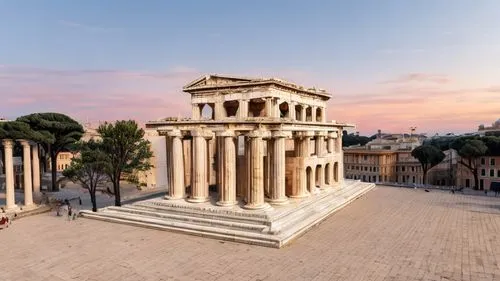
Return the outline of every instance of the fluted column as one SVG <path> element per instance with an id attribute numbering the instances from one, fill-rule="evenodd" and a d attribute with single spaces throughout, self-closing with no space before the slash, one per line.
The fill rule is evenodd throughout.
<path id="1" fill-rule="evenodd" d="M 235 141 L 234 137 L 235 135 L 233 131 L 226 131 L 216 134 L 220 137 L 222 152 L 221 154 L 222 158 L 222 165 L 220 171 L 221 187 L 219 190 L 219 200 L 216 204 L 220 206 L 232 206 L 237 203 L 236 198 L 236 150 Z"/>
<path id="2" fill-rule="evenodd" d="M 222 102 L 216 102 L 214 106 L 214 120 L 221 120 L 225 118 L 226 116 L 225 108 L 224 107 Z"/>
<path id="3" fill-rule="evenodd" d="M 302 198 L 307 197 L 310 195 L 307 189 L 307 180 L 306 167 L 302 165 L 297 165 L 296 169 L 296 173 L 298 176 L 298 182 L 296 182 L 295 187 L 291 195 L 288 196 L 291 198 Z M 312 132 L 307 131 L 305 132 L 299 132 L 295 135 L 298 139 L 297 143 L 299 148 L 296 150 L 297 156 L 304 159 L 310 157 L 309 150 L 310 139 L 313 134 Z M 302 160 L 298 163 L 304 163 L 304 160 Z"/>
<path id="4" fill-rule="evenodd" d="M 288 198 L 286 196 L 286 188 L 285 175 L 286 169 L 285 142 L 285 138 L 290 136 L 290 133 L 281 131 L 277 131 L 272 134 L 273 140 L 272 155 L 271 172 L 271 176 L 270 183 L 271 181 L 270 192 L 270 198 L 268 201 L 273 204 L 284 204 L 288 202 Z"/>
<path id="5" fill-rule="evenodd" d="M 238 114 L 238 118 L 241 119 L 246 119 L 248 116 L 248 104 L 249 104 L 248 100 L 240 100 L 239 103 Z"/>
<path id="6" fill-rule="evenodd" d="M 299 121 L 307 121 L 306 110 L 307 105 L 306 107 L 306 105 L 302 105 L 301 110 L 301 120 Z"/>
<path id="7" fill-rule="evenodd" d="M 311 116 L 312 122 L 316 122 L 317 121 L 316 118 L 316 114 L 317 108 L 316 106 L 312 106 L 311 109 Z"/>
<path id="8" fill-rule="evenodd" d="M 33 205 L 32 179 L 31 162 L 31 149 L 29 141 L 25 140 L 20 140 L 20 144 L 22 145 L 23 149 L 23 164 L 24 186 L 24 205 L 25 207 L 29 207 Z"/>
<path id="9" fill-rule="evenodd" d="M 289 103 L 289 118 L 292 120 L 296 120 L 296 109 L 295 111 L 296 102 L 292 101 L 290 102 Z"/>
<path id="10" fill-rule="evenodd" d="M 316 154 L 319 158 L 320 157 L 324 155 L 324 133 L 322 132 L 318 132 L 316 135 L 315 142 L 316 150 Z"/>
<path id="11" fill-rule="evenodd" d="M 186 200 L 190 202 L 197 203 L 205 202 L 209 201 L 209 191 L 207 169 L 207 140 L 206 142 L 207 133 L 201 130 L 192 130 L 191 134 L 193 138 L 192 169 L 191 193 L 191 197 Z"/>
<path id="12" fill-rule="evenodd" d="M 13 158 L 13 144 L 14 144 L 13 140 L 8 139 L 4 139 L 3 141 L 5 162 L 4 163 L 5 167 L 6 187 L 6 201 L 5 210 L 14 210 L 18 208 L 18 207 L 15 203 L 14 177 Z"/>
<path id="13" fill-rule="evenodd" d="M 32 151 L 32 167 L 33 175 L 32 173 L 33 179 L 33 190 L 34 194 L 36 194 L 40 193 L 40 166 L 39 155 L 38 144 L 35 144 L 31 147 Z"/>
<path id="14" fill-rule="evenodd" d="M 328 137 L 327 143 L 327 147 L 328 153 L 334 153 L 335 147 L 334 143 L 335 139 L 335 137 L 336 133 L 331 133 L 333 132 L 329 133 L 328 132 L 327 139 Z"/>
<path id="15" fill-rule="evenodd" d="M 192 104 L 192 120 L 200 120 L 201 118 L 201 110 L 199 104 Z"/>
<path id="16" fill-rule="evenodd" d="M 172 178 L 168 196 L 165 198 L 171 200 L 176 199 L 180 199 L 185 198 L 184 168 L 183 155 L 182 134 L 180 130 L 174 130 L 167 133 L 170 140 L 170 147 L 166 149 L 171 149 L 170 157 L 171 157 L 170 161 L 169 161 L 171 165 L 167 168 L 170 169 L 170 174 Z"/>
<path id="17" fill-rule="evenodd" d="M 247 192 L 247 203 L 243 208 L 250 209 L 260 209 L 268 207 L 268 204 L 265 203 L 264 194 L 264 181 L 263 176 L 264 172 L 263 161 L 263 132 L 256 130 L 249 133 L 248 136 L 250 139 L 250 170 L 249 168 L 250 176 L 250 181 L 249 188 Z"/>

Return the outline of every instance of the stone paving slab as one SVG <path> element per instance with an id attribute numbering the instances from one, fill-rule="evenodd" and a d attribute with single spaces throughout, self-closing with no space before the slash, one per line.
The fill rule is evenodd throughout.
<path id="1" fill-rule="evenodd" d="M 9 229 L 0 231 L 0 265 L 0 280 L 245 280 L 488 280 L 500 280 L 500 198 L 454 194 L 437 191 L 426 192 L 419 190 L 388 187 L 378 187 L 333 215 L 290 245 L 280 249 L 274 249 L 202 238 L 198 237 L 83 219 L 69 221 L 46 214 L 29 217 L 15 222 Z"/>

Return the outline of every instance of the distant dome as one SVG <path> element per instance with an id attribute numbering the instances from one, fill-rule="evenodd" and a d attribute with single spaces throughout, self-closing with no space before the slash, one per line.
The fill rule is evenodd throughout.
<path id="1" fill-rule="evenodd" d="M 499 119 L 493 124 L 497 125 L 500 125 L 500 119 Z"/>

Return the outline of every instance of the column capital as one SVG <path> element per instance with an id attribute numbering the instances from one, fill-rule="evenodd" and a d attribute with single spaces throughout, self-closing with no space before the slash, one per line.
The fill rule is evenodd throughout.
<path id="1" fill-rule="evenodd" d="M 169 131 L 167 132 L 167 136 L 174 137 L 182 137 L 182 132 L 180 130 L 176 129 L 175 129 L 171 131 Z"/>
<path id="2" fill-rule="evenodd" d="M 196 137 L 203 137 L 209 139 L 213 137 L 213 132 L 207 130 L 197 129 L 195 130 L 191 130 L 191 136 Z"/>
<path id="3" fill-rule="evenodd" d="M 323 137 L 327 136 L 327 132 L 323 131 L 316 131 L 315 134 L 315 136 Z"/>
<path id="4" fill-rule="evenodd" d="M 336 132 L 329 132 L 328 135 L 329 138 L 337 138 L 338 137 L 338 133 Z"/>
<path id="5" fill-rule="evenodd" d="M 256 130 L 251 131 L 245 135 L 248 137 L 253 138 L 263 138 L 271 136 L 269 131 L 266 131 L 258 129 Z"/>
<path id="6" fill-rule="evenodd" d="M 235 132 L 232 130 L 226 130 L 222 131 L 218 131 L 215 133 L 217 137 L 232 137 L 236 136 Z"/>
<path id="7" fill-rule="evenodd" d="M 25 146 L 29 147 L 31 145 L 29 140 L 22 139 L 18 139 L 20 140 L 16 140 L 24 147 L 27 147 Z"/>
<path id="8" fill-rule="evenodd" d="M 301 138 L 305 138 L 309 137 L 309 138 L 314 136 L 314 131 L 298 131 L 297 133 L 296 131 L 296 136 Z"/>
<path id="9" fill-rule="evenodd" d="M 5 148 L 13 148 L 14 142 L 12 139 L 4 139 L 3 138 L 2 143 Z"/>
<path id="10" fill-rule="evenodd" d="M 292 136 L 290 135 L 292 135 L 290 131 L 285 131 L 279 130 L 281 131 L 272 131 L 271 134 L 272 132 L 272 137 L 275 138 L 287 138 Z"/>

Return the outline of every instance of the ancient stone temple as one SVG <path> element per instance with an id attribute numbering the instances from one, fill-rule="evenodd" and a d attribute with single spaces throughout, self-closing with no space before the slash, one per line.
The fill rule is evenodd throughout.
<path id="1" fill-rule="evenodd" d="M 120 207 L 108 207 L 97 213 L 85 212 L 85 216 L 113 221 L 178 231 L 215 238 L 275 247 L 281 247 L 338 209 L 371 189 L 373 184 L 344 180 L 341 132 L 348 125 L 326 120 L 326 105 L 331 96 L 324 90 L 304 87 L 278 79 L 261 79 L 208 75 L 196 80 L 185 86 L 182 90 L 191 95 L 192 118 L 173 118 L 151 122 L 146 125 L 149 132 L 154 132 L 156 145 L 163 149 L 155 149 L 155 185 L 167 185 L 168 191 L 164 199 L 152 199 Z"/>

